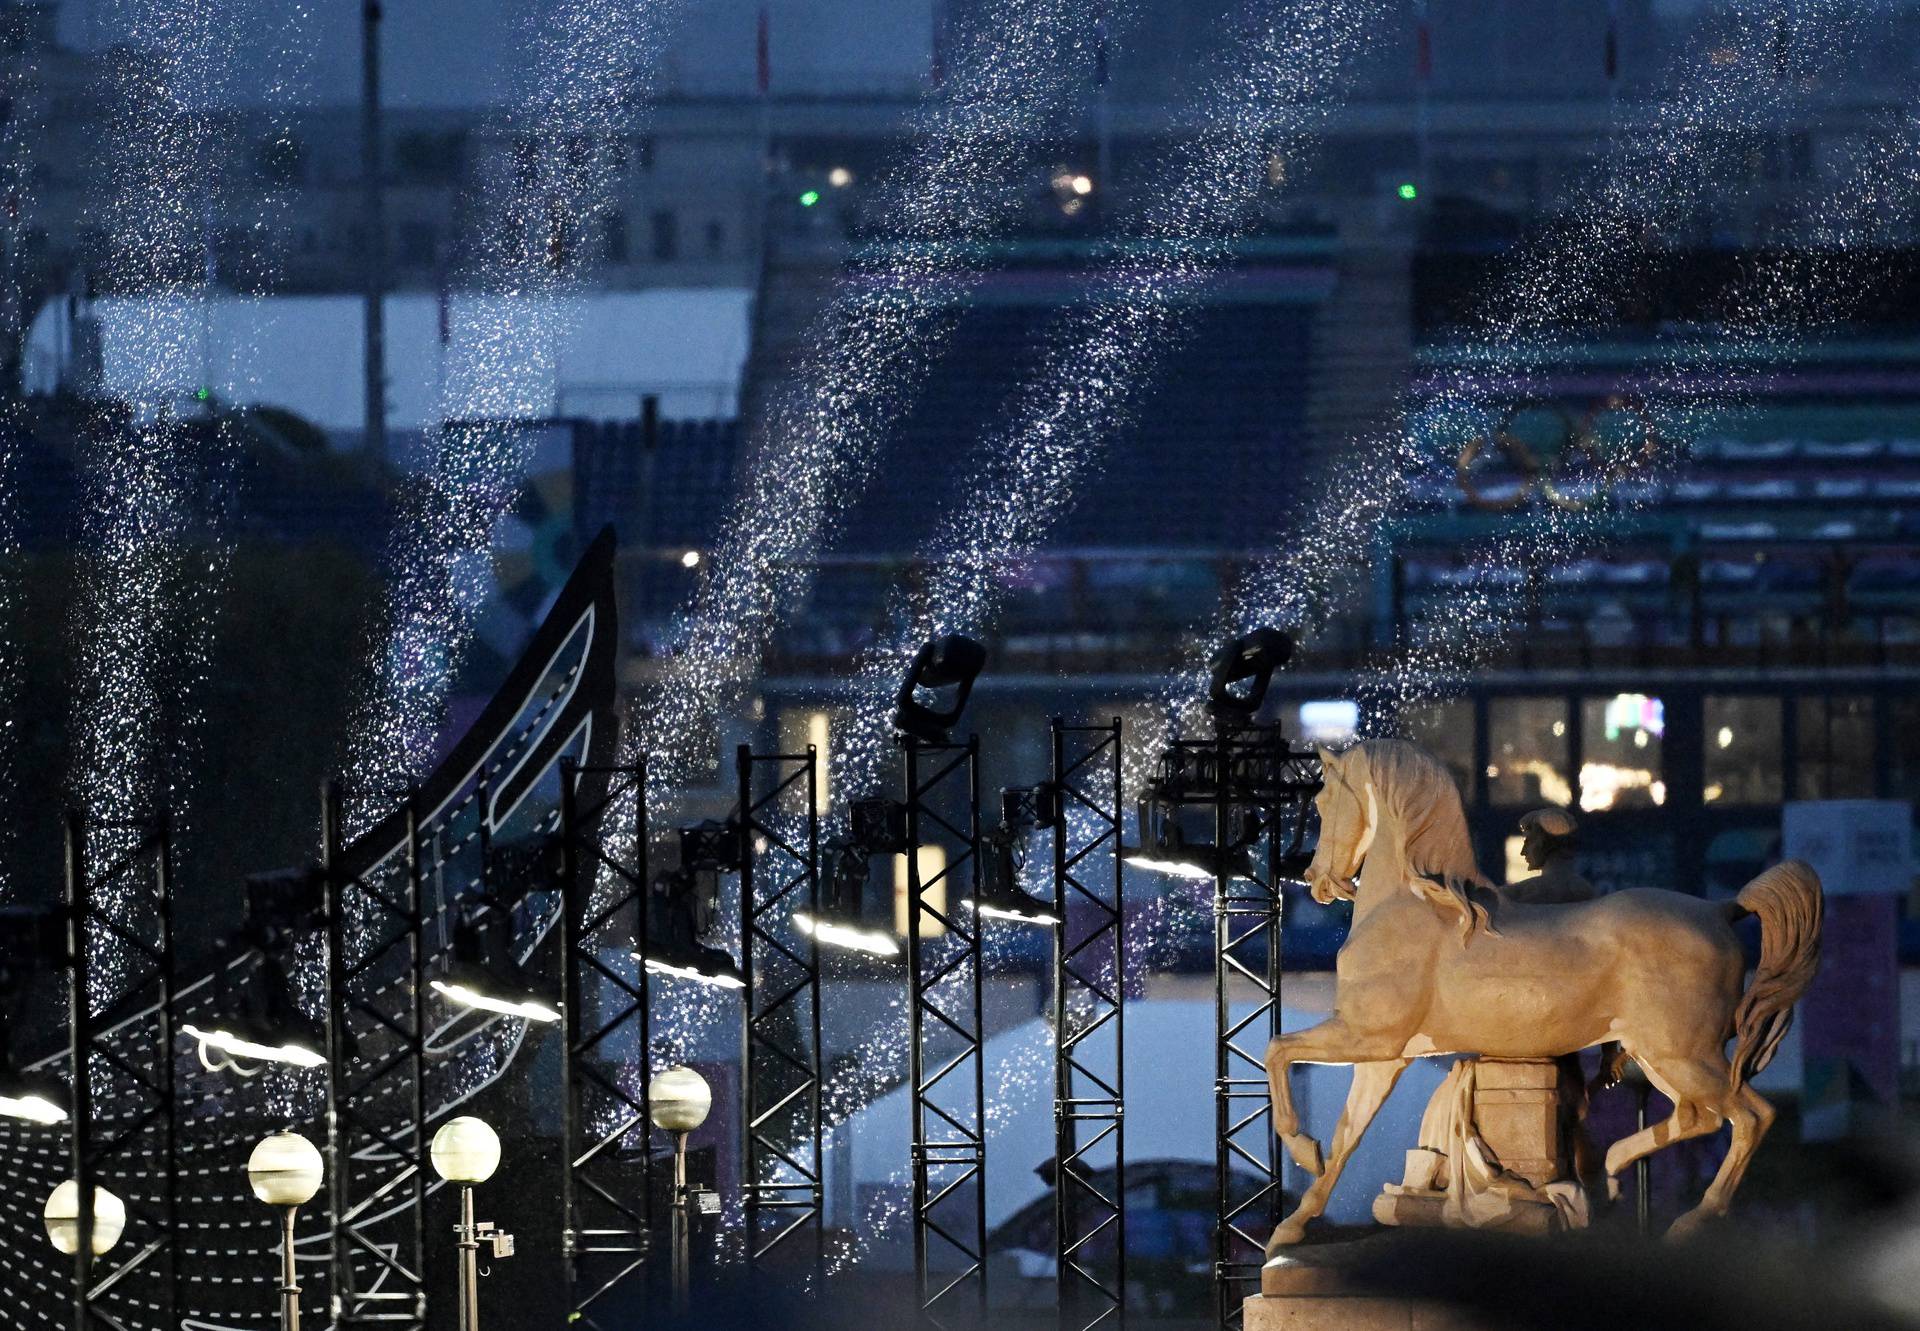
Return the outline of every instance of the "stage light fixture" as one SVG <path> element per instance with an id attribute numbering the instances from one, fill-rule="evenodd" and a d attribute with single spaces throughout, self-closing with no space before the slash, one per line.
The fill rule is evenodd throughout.
<path id="1" fill-rule="evenodd" d="M 1058 788 L 1050 784 L 1003 789 L 1001 824 L 987 835 L 978 894 L 965 898 L 962 904 L 973 908 L 978 916 L 1051 926 L 1062 922 L 1052 903 L 1031 896 L 1020 885 L 1028 838 L 1033 831 L 1056 827 L 1062 814 Z"/>
<path id="2" fill-rule="evenodd" d="M 490 892 L 473 892 L 455 902 L 451 955 L 443 973 L 430 981 L 430 987 L 452 1003 L 468 1009 L 540 1023 L 557 1022 L 562 1014 L 556 1004 L 527 979 L 512 951 L 512 913 L 504 901 Z"/>
<path id="3" fill-rule="evenodd" d="M 1180 808 L 1149 792 L 1139 803 L 1139 844 L 1122 850 L 1123 861 L 1134 867 L 1195 881 L 1213 881 L 1222 877 L 1256 882 L 1250 847 L 1261 827 L 1250 815 L 1239 839 L 1224 849 L 1196 836 L 1189 838 L 1180 824 Z"/>
<path id="4" fill-rule="evenodd" d="M 66 1084 L 55 1077 L 24 1072 L 8 1067 L 0 1069 L 0 1116 L 42 1125 L 55 1125 L 67 1122 L 70 1116 L 70 1091 Z"/>
<path id="5" fill-rule="evenodd" d="M 43 1125 L 66 1123 L 70 1115 L 70 1093 L 66 1084 L 55 1076 L 26 1072 L 15 1065 L 12 1048 L 12 1024 L 35 974 L 64 968 L 67 958 L 65 915 L 56 909 L 15 907 L 0 910 L 0 1116 Z"/>
<path id="6" fill-rule="evenodd" d="M 818 910 L 795 910 L 793 917 L 795 927 L 821 945 L 883 957 L 894 957 L 900 954 L 900 943 L 890 931 L 868 921 L 863 910 L 873 850 L 856 838 L 833 838 L 823 846 L 829 869 L 822 884 Z M 891 816 L 876 808 L 868 814 L 889 822 Z M 873 805 L 893 803 L 889 801 L 874 801 Z"/>
<path id="7" fill-rule="evenodd" d="M 899 689 L 893 720 L 895 729 L 929 744 L 946 744 L 950 731 L 963 714 L 975 682 L 986 661 L 985 647 L 964 635 L 952 634 L 926 642 L 915 656 Z M 943 706 L 939 705 L 939 696 L 950 691 Z"/>
<path id="8" fill-rule="evenodd" d="M 300 1012 L 294 998 L 288 963 L 295 933 L 320 926 L 325 903 L 324 874 L 316 865 L 251 876 L 244 882 L 244 920 L 231 945 L 234 956 L 219 969 L 215 1013 L 200 1023 L 181 1023 L 181 1033 L 198 1042 L 202 1064 L 212 1069 L 218 1066 L 208 1055 L 308 1068 L 324 1066 L 329 1060 L 324 1030 Z M 259 957 L 250 978 L 242 980 L 238 989 L 229 987 L 236 970 L 245 968 L 250 954 Z"/>
<path id="9" fill-rule="evenodd" d="M 1292 639 L 1282 631 L 1271 628 L 1259 628 L 1226 644 L 1210 661 L 1209 710 L 1218 718 L 1246 722 L 1258 712 L 1267 694 L 1274 672 L 1290 660 L 1293 649 Z"/>
<path id="10" fill-rule="evenodd" d="M 724 989 L 743 989 L 746 981 L 729 953 L 701 942 L 696 917 L 700 887 L 699 873 L 684 866 L 655 875 L 649 895 L 649 926 L 645 951 L 634 953 L 649 973 L 693 981 Z"/>

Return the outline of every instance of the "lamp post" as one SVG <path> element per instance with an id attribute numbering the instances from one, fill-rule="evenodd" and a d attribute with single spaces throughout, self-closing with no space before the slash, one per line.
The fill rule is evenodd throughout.
<path id="1" fill-rule="evenodd" d="M 496 1258 L 511 1256 L 513 1249 L 512 1235 L 496 1232 L 492 1222 L 475 1222 L 473 1187 L 493 1177 L 502 1153 L 496 1132 L 480 1118 L 464 1116 L 447 1121 L 436 1133 L 430 1146 L 430 1160 L 441 1179 L 460 1186 L 461 1217 L 456 1229 L 460 1258 L 458 1310 L 458 1331 L 478 1331 L 478 1251 L 483 1240 L 489 1243 Z"/>
<path id="2" fill-rule="evenodd" d="M 677 1313 L 686 1313 L 689 1305 L 691 1196 L 687 1178 L 687 1138 L 705 1122 L 711 1108 L 712 1094 L 709 1084 L 697 1071 L 683 1065 L 666 1069 L 651 1080 L 648 1092 L 649 1114 L 654 1125 L 674 1136 L 674 1165 L 672 1207 L 672 1267 L 673 1307 Z"/>
<path id="3" fill-rule="evenodd" d="M 246 1167 L 252 1192 L 259 1201 L 282 1209 L 281 1300 L 281 1331 L 300 1331 L 299 1287 L 295 1267 L 295 1224 L 298 1208 L 313 1199 L 324 1179 L 324 1165 L 318 1149 L 304 1137 L 290 1131 L 282 1131 L 262 1139 L 253 1149 Z"/>

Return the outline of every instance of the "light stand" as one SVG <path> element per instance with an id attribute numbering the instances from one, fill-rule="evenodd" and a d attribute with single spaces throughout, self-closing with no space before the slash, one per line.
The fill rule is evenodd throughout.
<path id="1" fill-rule="evenodd" d="M 674 1312 L 682 1316 L 689 1311 L 691 1253 L 690 1235 L 693 1200 L 687 1172 L 687 1144 L 689 1135 L 704 1123 L 711 1109 L 712 1095 L 710 1086 L 697 1071 L 682 1065 L 665 1070 L 651 1080 L 647 1097 L 653 1125 L 671 1134 L 674 1142 L 672 1214 L 672 1295 Z"/>
<path id="2" fill-rule="evenodd" d="M 1309 858 L 1303 851 L 1307 809 L 1320 784 L 1318 759 L 1310 748 L 1291 746 L 1278 727 L 1256 721 L 1275 671 L 1291 657 L 1291 640 L 1274 630 L 1262 628 L 1230 643 L 1213 657 L 1208 706 L 1215 730 L 1211 737 L 1175 740 L 1161 755 L 1144 802 L 1140 847 L 1127 853 L 1128 862 L 1213 882 L 1214 915 L 1216 1248 L 1214 1269 L 1217 1325 L 1236 1326 L 1243 1292 L 1258 1285 L 1265 1234 L 1278 1217 L 1283 1191 L 1264 1065 L 1265 1041 L 1281 1031 L 1282 880 L 1298 875 Z M 1251 1010 L 1237 1017 L 1232 1009 L 1234 987 L 1253 990 Z M 1211 832 L 1181 825 L 1188 812 L 1210 817 Z"/>
<path id="3" fill-rule="evenodd" d="M 1122 728 L 1118 718 L 1103 726 L 1071 726 L 1056 718 L 1052 724 L 1052 789 L 1060 811 L 1053 821 L 1052 871 L 1055 912 L 1062 923 L 1054 932 L 1055 1257 L 1061 1327 L 1118 1326 L 1126 1319 L 1127 1260 L 1124 1025 L 1126 981 L 1122 863 Z M 1111 1150 L 1112 1183 L 1098 1178 L 1101 1160 Z"/>
<path id="4" fill-rule="evenodd" d="M 565 758 L 560 764 L 562 791 L 562 958 L 565 979 L 562 1034 L 562 1178 L 569 1323 L 598 1328 L 596 1304 L 622 1285 L 642 1287 L 652 1230 L 651 1135 L 644 1076 L 637 1087 L 625 1077 L 621 1041 L 629 1039 L 640 1060 L 652 1046 L 648 975 L 613 959 L 647 950 L 648 843 L 645 760 L 621 767 L 582 767 Z M 616 839 L 624 809 L 632 826 Z"/>
<path id="5" fill-rule="evenodd" d="M 512 1235 L 498 1231 L 492 1222 L 476 1222 L 473 1187 L 493 1177 L 502 1155 L 499 1140 L 493 1129 L 478 1117 L 464 1116 L 447 1121 L 436 1133 L 430 1149 L 431 1164 L 442 1179 L 460 1188 L 460 1220 L 456 1228 L 459 1254 L 458 1331 L 478 1331 L 478 1252 L 484 1241 L 495 1258 L 511 1257 L 514 1247 Z"/>
<path id="6" fill-rule="evenodd" d="M 813 745 L 795 754 L 757 754 L 745 744 L 738 748 L 739 816 L 733 831 L 740 878 L 744 1004 L 741 1168 L 746 1259 L 756 1276 L 783 1255 L 805 1266 L 817 1295 L 825 1274 L 820 961 L 818 939 L 804 932 L 796 916 L 819 908 L 821 902 L 819 816 L 821 800 L 819 755 Z"/>
<path id="7" fill-rule="evenodd" d="M 986 1124 L 981 917 L 955 908 L 959 900 L 980 898 L 982 846 L 978 737 L 954 744 L 947 733 L 958 721 L 986 655 L 979 644 L 955 635 L 925 644 L 901 685 L 894 721 L 904 757 L 905 854 L 909 904 L 907 919 L 909 1067 L 914 1260 L 918 1308 L 932 1320 L 970 1294 L 983 1320 L 987 1309 Z M 943 866 L 923 875 L 920 848 L 931 842 L 956 848 Z M 930 921 L 946 931 L 937 952 L 927 944 L 925 925 Z M 921 694 L 951 688 L 952 700 L 943 709 Z"/>
<path id="8" fill-rule="evenodd" d="M 280 1297 L 280 1324 L 283 1331 L 300 1331 L 300 1293 L 295 1262 L 295 1225 L 299 1207 L 312 1200 L 324 1178 L 324 1165 L 319 1152 L 307 1139 L 288 1130 L 269 1136 L 258 1143 L 249 1157 L 247 1172 L 251 1189 L 258 1200 L 281 1210 L 282 1239 Z"/>

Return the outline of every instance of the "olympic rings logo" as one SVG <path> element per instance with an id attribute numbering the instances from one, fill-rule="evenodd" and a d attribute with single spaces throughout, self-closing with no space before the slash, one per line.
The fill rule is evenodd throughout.
<path id="1" fill-rule="evenodd" d="M 1485 511 L 1506 512 L 1525 506 L 1537 490 L 1548 502 L 1566 511 L 1592 508 L 1608 489 L 1644 469 L 1658 457 L 1662 444 L 1649 411 L 1639 400 L 1622 395 L 1610 395 L 1598 401 L 1577 418 L 1563 404 L 1518 404 L 1509 408 L 1491 435 L 1473 438 L 1463 445 L 1456 466 L 1456 483 L 1471 506 Z M 1545 410 L 1559 420 L 1562 444 L 1549 465 L 1511 427 L 1521 414 Z M 1490 492 L 1482 487 L 1474 473 L 1474 464 L 1491 453 L 1504 458 L 1521 482 L 1509 492 Z M 1630 418 L 1631 428 L 1624 447 L 1603 442 L 1598 431 L 1603 418 L 1620 414 Z"/>

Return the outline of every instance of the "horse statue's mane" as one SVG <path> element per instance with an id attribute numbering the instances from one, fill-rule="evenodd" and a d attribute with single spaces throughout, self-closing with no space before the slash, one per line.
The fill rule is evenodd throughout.
<path id="1" fill-rule="evenodd" d="M 1493 886 L 1476 865 L 1460 790 L 1450 771 L 1426 750 L 1411 742 L 1392 738 L 1367 738 L 1345 752 L 1360 753 L 1384 811 L 1390 810 L 1402 828 L 1413 888 L 1443 910 L 1461 916 L 1463 942 L 1479 930 L 1496 933 L 1485 905 L 1473 898 L 1472 888 Z"/>

